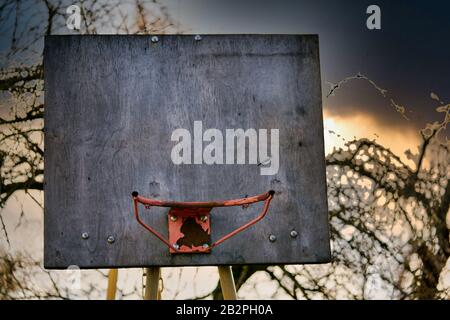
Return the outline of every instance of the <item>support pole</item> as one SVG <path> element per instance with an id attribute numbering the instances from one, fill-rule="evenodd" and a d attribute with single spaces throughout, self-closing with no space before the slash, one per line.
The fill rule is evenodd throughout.
<path id="1" fill-rule="evenodd" d="M 110 269 L 108 276 L 108 281 L 107 294 L 106 299 L 109 300 L 115 300 L 116 293 L 117 289 L 118 269 Z"/>
<path id="2" fill-rule="evenodd" d="M 235 285 L 233 276 L 231 266 L 218 266 L 221 287 L 224 300 L 237 300 L 237 297 Z"/>
<path id="3" fill-rule="evenodd" d="M 160 271 L 160 267 L 149 267 L 145 269 L 146 275 L 145 291 L 144 296 L 144 300 L 159 300 L 159 287 Z"/>

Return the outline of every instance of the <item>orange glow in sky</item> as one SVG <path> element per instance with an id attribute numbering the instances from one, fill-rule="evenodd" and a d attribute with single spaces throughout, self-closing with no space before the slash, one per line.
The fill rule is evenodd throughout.
<path id="1" fill-rule="evenodd" d="M 387 125 L 374 118 L 369 115 L 362 113 L 356 113 L 351 116 L 342 116 L 329 113 L 325 105 L 324 112 L 324 129 L 325 151 L 326 155 L 332 152 L 333 148 L 344 147 L 344 142 L 362 138 L 375 139 L 376 142 L 390 149 L 402 159 L 407 164 L 412 165 L 412 162 L 406 158 L 404 152 L 409 149 L 414 153 L 418 153 L 418 147 L 420 143 L 420 133 L 412 124 L 408 125 L 408 120 L 405 120 L 405 125 L 397 127 L 391 125 Z M 393 116 L 397 116 L 395 113 Z"/>

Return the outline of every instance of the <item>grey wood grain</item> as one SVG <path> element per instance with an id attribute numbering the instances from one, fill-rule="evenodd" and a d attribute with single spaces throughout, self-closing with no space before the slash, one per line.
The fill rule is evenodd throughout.
<path id="1" fill-rule="evenodd" d="M 45 268 L 62 268 L 76 264 L 81 268 L 242 264 L 309 263 L 329 262 L 330 256 L 323 134 L 318 36 L 288 35 L 207 35 L 197 42 L 192 35 L 159 37 L 158 43 L 152 43 L 149 36 L 48 36 L 45 40 L 44 62 L 45 76 Z M 274 188 L 276 194 L 266 217 L 256 225 L 213 249 L 211 254 L 171 255 L 166 246 L 137 223 L 133 216 L 131 192 L 137 190 L 141 195 L 161 199 L 184 201 L 201 201 L 239 198 L 264 192 Z M 262 176 L 257 165 L 174 165 L 169 157 L 174 143 L 169 138 L 175 128 L 188 128 L 192 133 L 194 120 L 203 120 L 204 129 L 249 128 L 280 128 L 280 168 L 277 175 Z M 212 237 L 213 241 L 256 216 L 261 208 L 259 203 L 248 208 L 217 208 L 212 210 Z M 167 236 L 167 208 L 154 208 L 149 211 L 141 208 L 144 220 Z M 268 241 L 271 233 L 278 238 L 275 242 Z M 111 244 L 106 240 L 111 234 L 116 241 Z M 289 236 L 292 230 L 299 232 L 296 238 Z M 81 239 L 82 232 L 90 234 L 88 239 Z"/>

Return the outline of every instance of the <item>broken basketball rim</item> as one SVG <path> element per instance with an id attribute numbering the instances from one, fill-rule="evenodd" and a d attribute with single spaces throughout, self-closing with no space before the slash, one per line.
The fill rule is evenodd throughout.
<path id="1" fill-rule="evenodd" d="M 141 225 L 169 247 L 170 253 L 210 253 L 212 248 L 220 244 L 226 240 L 250 227 L 265 217 L 269 209 L 270 203 L 275 193 L 272 189 L 270 191 L 255 196 L 238 199 L 222 201 L 204 202 L 183 202 L 165 201 L 146 198 L 141 196 L 135 190 L 132 194 L 134 205 L 135 218 Z M 252 220 L 227 234 L 211 244 L 211 229 L 210 218 L 212 209 L 216 207 L 247 206 L 258 202 L 264 202 L 262 210 L 258 216 Z M 142 220 L 139 214 L 139 204 L 143 204 L 147 210 L 153 207 L 166 207 L 170 208 L 168 212 L 168 229 L 169 239 L 165 238 L 158 232 Z"/>

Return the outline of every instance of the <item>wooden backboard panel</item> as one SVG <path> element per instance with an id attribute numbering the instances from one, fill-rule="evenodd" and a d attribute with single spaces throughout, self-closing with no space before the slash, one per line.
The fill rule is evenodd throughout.
<path id="1" fill-rule="evenodd" d="M 83 268 L 105 267 L 172 266 L 236 264 L 319 263 L 330 260 L 318 40 L 317 36 L 285 35 L 206 35 L 199 41 L 188 35 L 177 36 L 167 35 L 152 43 L 150 36 L 48 36 L 45 40 L 44 66 L 45 70 L 45 267 L 62 268 L 75 264 Z M 171 254 L 165 245 L 136 222 L 133 215 L 131 192 L 135 190 L 146 197 L 179 201 L 200 201 L 233 199 L 259 194 L 272 189 L 276 191 L 267 216 L 257 224 L 213 249 L 210 254 Z M 257 164 L 249 163 L 251 155 L 247 154 L 246 164 L 175 164 L 171 159 L 172 149 L 178 142 L 170 140 L 175 129 L 184 128 L 194 136 L 194 121 L 201 121 L 203 132 L 213 127 L 224 135 L 223 162 L 226 157 L 225 135 L 227 129 L 279 130 L 279 168 L 271 175 L 262 175 L 261 169 L 270 165 L 258 157 Z M 261 208 L 261 203 L 250 207 L 214 208 L 211 214 L 211 237 L 213 241 L 255 217 Z M 144 221 L 167 236 L 167 207 L 149 210 L 141 209 Z M 275 142 L 268 139 L 268 152 Z M 115 238 L 112 244 L 106 240 L 111 236 Z M 277 237 L 275 242 L 269 240 L 270 235 Z M 203 149 L 210 142 L 201 142 Z M 294 229 L 298 237 L 290 236 Z M 83 233 L 89 234 L 87 239 L 82 238 Z"/>

